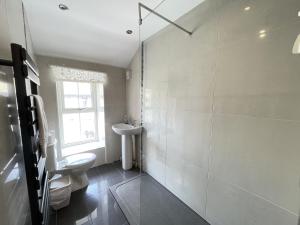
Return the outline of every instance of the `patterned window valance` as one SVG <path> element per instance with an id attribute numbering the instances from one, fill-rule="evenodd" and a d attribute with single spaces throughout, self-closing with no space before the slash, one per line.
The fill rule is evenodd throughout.
<path id="1" fill-rule="evenodd" d="M 99 82 L 104 83 L 106 80 L 106 74 L 104 73 L 92 71 L 77 69 L 67 67 L 57 66 L 51 65 L 50 67 L 56 80 L 63 80 L 82 81 L 95 82 Z"/>

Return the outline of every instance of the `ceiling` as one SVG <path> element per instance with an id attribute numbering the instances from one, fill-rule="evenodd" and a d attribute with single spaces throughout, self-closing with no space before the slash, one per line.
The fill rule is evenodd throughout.
<path id="1" fill-rule="evenodd" d="M 155 8 L 159 5 L 159 12 L 164 14 L 173 21 L 190 10 L 203 0 L 108 0 L 60 0 L 45 0 L 41 1 L 31 0 L 23 0 L 27 16 L 34 49 L 36 54 L 74 59 L 111 65 L 126 68 L 137 50 L 139 43 L 138 2 L 141 2 L 151 8 Z M 144 35 L 141 37 L 144 39 L 149 37 L 167 25 L 160 20 L 148 18 L 149 22 L 143 30 Z M 69 8 L 69 10 L 63 11 L 58 8 L 59 3 L 65 3 Z M 143 17 L 147 16 L 148 12 L 143 9 L 142 14 Z M 134 34 L 128 35 L 125 31 L 130 29 Z"/>

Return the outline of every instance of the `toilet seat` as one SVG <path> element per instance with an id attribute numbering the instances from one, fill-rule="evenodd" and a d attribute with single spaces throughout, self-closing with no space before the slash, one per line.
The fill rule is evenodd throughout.
<path id="1" fill-rule="evenodd" d="M 77 154 L 69 156 L 65 158 L 65 164 L 63 166 L 64 168 L 71 169 L 80 167 L 89 164 L 96 159 L 96 155 L 92 153 L 79 153 L 81 154 Z"/>

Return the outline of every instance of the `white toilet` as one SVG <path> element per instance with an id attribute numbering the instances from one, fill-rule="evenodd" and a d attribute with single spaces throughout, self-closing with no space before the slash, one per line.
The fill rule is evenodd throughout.
<path id="1" fill-rule="evenodd" d="M 49 138 L 48 147 L 47 152 L 46 167 L 48 171 L 52 175 L 58 174 L 65 175 L 69 175 L 71 179 L 72 192 L 81 189 L 85 188 L 89 183 L 87 176 L 86 171 L 92 167 L 96 159 L 96 155 L 92 153 L 84 153 L 72 155 L 67 157 L 61 161 L 57 161 L 56 152 L 56 138 Z"/>

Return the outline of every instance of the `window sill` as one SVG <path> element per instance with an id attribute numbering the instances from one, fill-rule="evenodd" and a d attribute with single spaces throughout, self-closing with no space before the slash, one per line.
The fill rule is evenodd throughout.
<path id="1" fill-rule="evenodd" d="M 63 148 L 62 151 L 62 157 L 66 157 L 67 156 L 84 152 L 93 150 L 100 149 L 105 147 L 105 144 L 102 142 L 90 142 L 92 143 L 88 143 L 74 146 L 70 147 Z"/>

